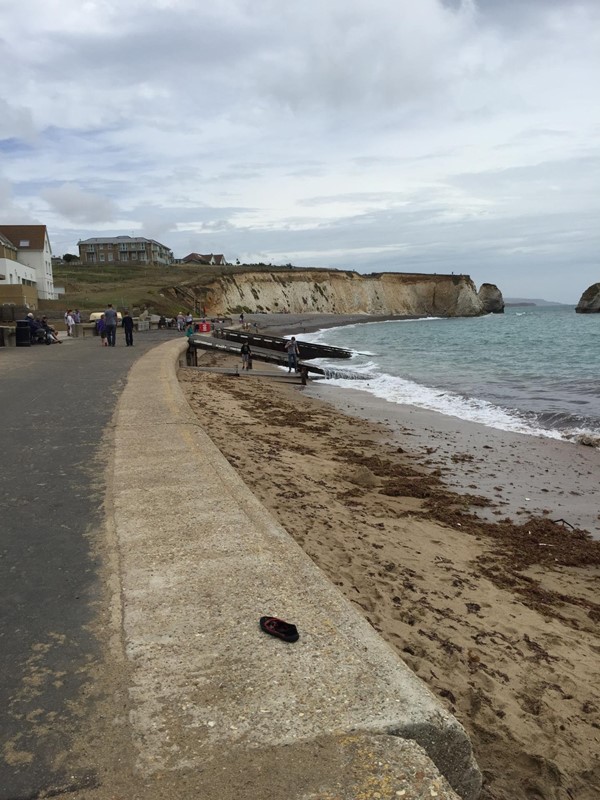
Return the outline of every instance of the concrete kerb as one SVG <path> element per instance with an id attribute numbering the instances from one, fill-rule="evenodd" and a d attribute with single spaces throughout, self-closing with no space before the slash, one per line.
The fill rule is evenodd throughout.
<path id="1" fill-rule="evenodd" d="M 159 770 L 189 769 L 206 761 L 207 754 L 221 748 L 264 750 L 307 743 L 323 737 L 390 735 L 418 743 L 457 793 L 467 800 L 477 799 L 482 782 L 467 735 L 460 725 L 339 592 L 249 490 L 197 422 L 177 382 L 176 365 L 187 344 L 178 339 L 155 348 L 133 365 L 116 413 L 114 462 L 114 520 L 120 550 L 124 633 L 127 654 L 132 663 L 134 712 L 132 718 L 139 768 L 147 776 Z M 292 620 L 300 630 L 300 641 L 290 646 L 261 633 L 257 621 L 264 613 Z"/>

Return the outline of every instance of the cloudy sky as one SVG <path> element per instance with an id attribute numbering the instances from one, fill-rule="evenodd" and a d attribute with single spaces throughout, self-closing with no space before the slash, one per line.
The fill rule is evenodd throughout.
<path id="1" fill-rule="evenodd" d="M 101 235 L 143 235 L 165 243 L 180 257 L 190 252 L 222 252 L 231 259 L 376 271 L 466 272 L 477 282 L 496 282 L 506 295 L 576 302 L 585 287 L 600 279 L 600 0 L 211 0 L 0 0 L 0 220 L 8 224 L 35 222 L 48 225 L 54 253 L 75 252 L 78 239 Z"/>

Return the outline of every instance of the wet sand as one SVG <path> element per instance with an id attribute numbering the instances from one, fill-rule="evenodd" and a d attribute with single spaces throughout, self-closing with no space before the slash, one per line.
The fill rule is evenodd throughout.
<path id="1" fill-rule="evenodd" d="M 445 484 L 460 492 L 476 492 L 489 500 L 493 505 L 479 508 L 478 515 L 491 521 L 508 516 L 514 521 L 533 515 L 545 516 L 549 519 L 560 520 L 565 529 L 581 528 L 590 532 L 593 538 L 600 539 L 600 449 L 564 441 L 506 432 L 413 406 L 394 404 L 357 389 L 346 391 L 315 381 L 305 390 L 305 394 L 328 402 L 342 413 L 387 424 L 389 441 L 405 448 L 429 468 L 441 470 Z M 263 316 L 265 330 L 277 334 L 309 332 L 337 325 L 376 321 L 393 318 L 364 315 L 297 315 L 271 314 Z"/>
<path id="2" fill-rule="evenodd" d="M 593 538 L 600 539 L 600 450 L 569 442 L 502 431 L 412 406 L 403 406 L 385 401 L 366 392 L 352 390 L 344 391 L 314 381 L 307 389 L 306 395 L 323 400 L 334 406 L 342 413 L 385 423 L 389 433 L 389 441 L 409 450 L 423 465 L 440 470 L 445 484 L 460 492 L 476 493 L 488 499 L 491 505 L 479 508 L 478 514 L 489 521 L 509 516 L 516 523 L 530 515 L 544 516 L 553 520 L 560 520 L 565 529 L 580 528 L 589 531 Z"/>
<path id="3" fill-rule="evenodd" d="M 264 504 L 330 578 L 469 731 L 486 782 L 483 797 L 487 800 L 596 800 L 600 795 L 600 597 L 600 543 L 569 527 L 598 513 L 585 496 L 598 469 L 598 451 L 570 444 L 510 435 L 409 407 L 371 406 L 368 394 L 340 391 L 314 381 L 305 388 L 275 379 L 234 378 L 181 369 L 180 380 L 205 430 Z M 223 364 L 223 356 L 205 353 L 201 364 Z"/>

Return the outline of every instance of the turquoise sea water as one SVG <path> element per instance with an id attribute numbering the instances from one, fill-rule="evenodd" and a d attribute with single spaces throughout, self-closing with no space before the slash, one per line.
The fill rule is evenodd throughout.
<path id="1" fill-rule="evenodd" d="M 576 315 L 573 306 L 508 308 L 504 314 L 473 318 L 427 319 L 360 324 L 325 330 L 297 338 L 350 348 L 355 353 L 350 361 L 317 362 L 333 367 L 348 368 L 363 374 L 365 381 L 334 379 L 333 383 L 344 387 L 365 390 L 392 402 L 412 404 L 501 429 L 574 440 L 582 434 L 600 438 L 600 314 Z"/>

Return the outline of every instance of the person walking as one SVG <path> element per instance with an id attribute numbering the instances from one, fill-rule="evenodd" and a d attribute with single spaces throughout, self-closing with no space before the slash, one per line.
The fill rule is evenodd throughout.
<path id="1" fill-rule="evenodd" d="M 117 312 L 110 303 L 109 303 L 104 313 L 104 319 L 108 346 L 114 347 L 116 344 L 116 329 L 118 320 L 118 316 Z"/>
<path id="2" fill-rule="evenodd" d="M 297 371 L 298 358 L 299 354 L 299 350 L 298 345 L 294 336 L 292 336 L 291 339 L 286 342 L 285 347 L 288 357 L 288 373 L 292 371 L 292 370 Z"/>
<path id="3" fill-rule="evenodd" d="M 102 314 L 100 318 L 96 322 L 96 329 L 101 339 L 101 346 L 107 346 L 108 344 L 107 340 L 106 327 L 105 323 L 104 314 Z"/>
<path id="4" fill-rule="evenodd" d="M 125 311 L 121 324 L 124 330 L 125 336 L 126 346 L 133 346 L 133 335 L 134 323 L 132 318 L 128 311 Z"/>
<path id="5" fill-rule="evenodd" d="M 242 358 L 242 370 L 247 370 L 251 367 L 251 363 L 252 355 L 250 346 L 248 342 L 244 342 L 241 347 L 240 350 Z"/>

